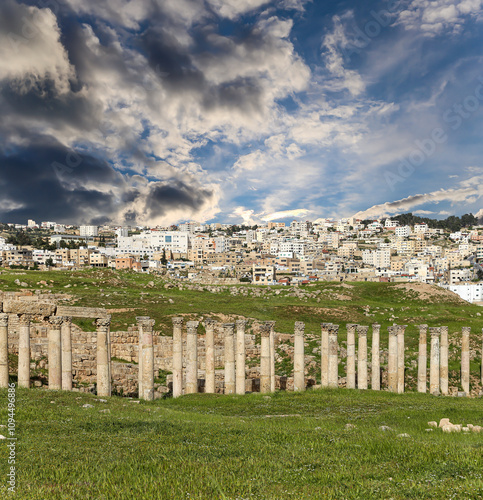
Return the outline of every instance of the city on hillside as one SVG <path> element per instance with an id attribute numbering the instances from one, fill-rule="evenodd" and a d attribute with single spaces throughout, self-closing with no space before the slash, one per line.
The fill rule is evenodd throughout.
<path id="1" fill-rule="evenodd" d="M 29 219 L 26 225 L 9 223 L 0 225 L 0 257 L 3 268 L 58 269 L 77 269 L 85 267 L 107 268 L 163 275 L 175 279 L 206 283 L 251 283 L 259 285 L 305 285 L 315 281 L 371 281 L 382 282 L 415 281 L 439 285 L 456 293 L 470 303 L 483 303 L 483 227 L 473 215 L 469 214 L 440 221 L 403 214 L 390 219 L 360 220 L 353 217 L 336 220 L 321 218 L 314 221 L 270 222 L 261 226 L 240 226 L 229 224 L 188 222 L 168 227 L 66 225 L 48 221 L 39 223 Z"/>

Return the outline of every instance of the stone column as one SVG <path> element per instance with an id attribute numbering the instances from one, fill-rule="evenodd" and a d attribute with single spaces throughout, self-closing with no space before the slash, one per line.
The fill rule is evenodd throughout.
<path id="1" fill-rule="evenodd" d="M 99 318 L 96 320 L 97 332 L 97 396 L 111 396 L 110 362 L 109 355 L 110 347 L 109 349 L 110 339 L 110 316 L 103 318 Z"/>
<path id="2" fill-rule="evenodd" d="M 20 322 L 18 336 L 19 340 L 18 355 L 18 386 L 28 388 L 30 387 L 30 326 L 31 320 L 30 315 L 20 315 L 19 320 Z"/>
<path id="3" fill-rule="evenodd" d="M 61 334 L 62 358 L 61 360 L 62 372 L 62 390 L 72 391 L 72 339 L 71 334 L 72 318 L 67 316 L 62 317 Z"/>
<path id="4" fill-rule="evenodd" d="M 363 390 L 368 388 L 368 382 L 367 359 L 367 334 L 369 327 L 357 325 L 358 341 L 358 365 L 357 369 L 358 375 L 358 389 L 363 389 Z"/>
<path id="5" fill-rule="evenodd" d="M 236 321 L 236 381 L 235 388 L 236 394 L 245 394 L 245 380 L 246 376 L 245 369 L 246 362 L 245 341 L 245 334 L 246 320 L 240 319 Z"/>
<path id="6" fill-rule="evenodd" d="M 431 338 L 430 363 L 430 394 L 435 395 L 439 395 L 440 391 L 439 381 L 440 373 L 440 329 L 436 327 L 430 327 L 429 330 Z"/>
<path id="7" fill-rule="evenodd" d="M 448 395 L 449 391 L 448 384 L 448 366 L 449 350 L 448 329 L 447 325 L 440 327 L 440 389 L 442 395 Z"/>
<path id="8" fill-rule="evenodd" d="M 199 322 L 197 321 L 188 321 L 187 324 L 186 358 L 186 375 L 185 394 L 198 393 L 198 359 L 197 350 L 198 338 L 197 329 Z"/>
<path id="9" fill-rule="evenodd" d="M 328 386 L 331 388 L 338 388 L 338 341 L 337 339 L 339 326 L 331 324 L 328 331 L 329 343 L 328 368 Z"/>
<path id="10" fill-rule="evenodd" d="M 234 323 L 223 323 L 224 339 L 224 379 L 224 394 L 235 394 L 236 390 L 236 369 L 235 346 Z"/>
<path id="11" fill-rule="evenodd" d="M 8 358 L 8 314 L 2 312 L 0 315 L 0 388 L 8 388 L 9 379 Z"/>
<path id="12" fill-rule="evenodd" d="M 397 355 L 397 372 L 398 376 L 397 387 L 397 393 L 404 393 L 405 385 L 405 340 L 404 336 L 407 325 L 397 325 L 397 342 L 398 346 Z"/>
<path id="13" fill-rule="evenodd" d="M 471 327 L 463 327 L 462 330 L 461 358 L 461 387 L 468 397 L 470 393 L 470 333 Z"/>
<path id="14" fill-rule="evenodd" d="M 261 336 L 261 349 L 260 372 L 260 393 L 266 393 L 270 392 L 270 333 L 269 326 L 266 324 L 260 326 Z"/>
<path id="15" fill-rule="evenodd" d="M 147 317 L 136 317 L 139 327 L 141 352 L 140 359 L 142 359 L 141 370 L 139 374 L 139 398 L 146 400 L 154 400 L 154 356 L 153 333 L 153 328 L 155 321 Z"/>
<path id="16" fill-rule="evenodd" d="M 355 355 L 355 332 L 358 325 L 356 324 L 347 324 L 347 355 L 346 374 L 347 380 L 346 387 L 350 389 L 355 389 L 356 387 Z"/>
<path id="17" fill-rule="evenodd" d="M 172 346 L 173 358 L 173 365 L 172 369 L 173 377 L 173 398 L 180 397 L 183 393 L 183 348 L 182 333 L 183 317 L 172 317 L 173 329 L 173 342 Z"/>
<path id="18" fill-rule="evenodd" d="M 275 392 L 276 387 L 275 378 L 275 334 L 274 329 L 275 321 L 267 321 L 266 324 L 268 325 L 270 334 L 270 388 L 270 392 Z"/>
<path id="19" fill-rule="evenodd" d="M 397 392 L 398 382 L 397 364 L 398 358 L 397 328 L 398 327 L 392 326 L 388 328 L 389 337 L 388 344 L 388 390 L 391 392 Z"/>
<path id="20" fill-rule="evenodd" d="M 371 370 L 371 374 L 372 378 L 371 385 L 372 390 L 380 391 L 380 324 L 376 323 L 372 325 L 372 347 Z"/>
<path id="21" fill-rule="evenodd" d="M 143 327 L 141 321 L 144 319 L 148 319 L 148 317 L 136 317 L 137 324 L 138 330 L 138 397 L 141 398 L 144 392 L 143 383 Z"/>
<path id="22" fill-rule="evenodd" d="M 295 321 L 294 338 L 294 391 L 305 391 L 305 364 L 304 341 L 304 333 L 305 325 L 303 322 Z"/>
<path id="23" fill-rule="evenodd" d="M 419 345 L 418 368 L 418 392 L 422 393 L 426 393 L 427 387 L 427 333 L 428 325 L 424 324 L 418 326 L 419 330 Z"/>
<path id="24" fill-rule="evenodd" d="M 205 393 L 215 393 L 215 353 L 214 338 L 215 322 L 211 319 L 206 319 L 204 322 L 205 332 L 206 330 L 205 341 Z"/>
<path id="25" fill-rule="evenodd" d="M 48 334 L 48 386 L 50 390 L 60 390 L 62 385 L 62 368 L 61 361 L 62 357 L 61 336 L 62 317 L 56 316 L 49 317 L 50 326 Z"/>
<path id="26" fill-rule="evenodd" d="M 481 390 L 480 395 L 483 395 L 483 336 L 482 334 L 482 338 L 481 359 L 480 357 L 481 365 L 481 381 L 480 379 L 482 389 Z M 482 331 L 483 333 L 483 328 Z"/>
<path id="27" fill-rule="evenodd" d="M 330 323 L 321 323 L 321 387 L 328 387 L 328 369 L 329 347 L 329 338 L 328 334 Z"/>

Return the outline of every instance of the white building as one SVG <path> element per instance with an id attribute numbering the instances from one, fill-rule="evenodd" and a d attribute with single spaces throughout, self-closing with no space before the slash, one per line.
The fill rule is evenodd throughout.
<path id="1" fill-rule="evenodd" d="M 96 226 L 84 225 L 85 226 L 80 226 L 79 230 L 80 232 L 79 233 L 81 237 L 97 237 L 98 235 L 98 227 Z"/>
<path id="2" fill-rule="evenodd" d="M 390 260 L 390 249 L 381 248 L 374 251 L 366 250 L 362 251 L 362 259 L 365 264 L 370 265 L 378 269 L 388 269 L 391 267 Z"/>
<path id="3" fill-rule="evenodd" d="M 427 224 L 426 223 L 423 223 L 419 224 L 415 224 L 414 227 L 414 233 L 417 234 L 425 234 L 428 230 L 429 229 Z"/>
<path id="4" fill-rule="evenodd" d="M 410 226 L 400 226 L 395 228 L 395 235 L 398 237 L 408 237 L 411 233 L 411 231 Z"/>
<path id="5" fill-rule="evenodd" d="M 28 223 L 27 224 L 29 228 L 32 228 L 37 226 L 36 222 L 34 221 L 36 220 L 28 219 Z"/>
<path id="6" fill-rule="evenodd" d="M 476 283 L 472 284 L 463 284 L 444 286 L 444 288 L 448 289 L 453 292 L 457 294 L 461 298 L 471 303 L 479 302 L 483 302 L 483 283 Z"/>

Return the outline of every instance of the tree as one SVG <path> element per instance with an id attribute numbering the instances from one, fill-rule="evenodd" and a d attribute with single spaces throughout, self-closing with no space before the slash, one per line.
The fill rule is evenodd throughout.
<path id="1" fill-rule="evenodd" d="M 163 251 L 162 256 L 160 261 L 162 265 L 166 265 L 168 261 L 167 260 L 166 256 L 166 252 L 164 248 L 163 247 Z"/>
<path id="2" fill-rule="evenodd" d="M 54 262 L 52 258 L 48 258 L 45 262 L 45 265 L 49 267 L 53 267 L 54 266 Z"/>

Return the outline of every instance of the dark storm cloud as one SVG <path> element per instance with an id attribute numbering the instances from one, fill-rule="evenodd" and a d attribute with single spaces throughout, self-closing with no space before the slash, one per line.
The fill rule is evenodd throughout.
<path id="1" fill-rule="evenodd" d="M 150 217 L 154 217 L 163 216 L 171 210 L 178 209 L 185 209 L 196 210 L 201 208 L 213 198 L 213 192 L 209 190 L 196 187 L 189 186 L 179 181 L 175 181 L 169 184 L 156 184 L 152 186 L 146 200 L 146 207 Z"/>
<path id="2" fill-rule="evenodd" d="M 0 207 L 0 220 L 7 222 L 24 223 L 26 219 L 34 216 L 42 220 L 55 220 L 61 222 L 91 222 L 93 218 L 101 217 L 107 220 L 113 215 L 115 208 L 115 196 L 106 186 L 120 184 L 119 175 L 105 162 L 90 156 L 79 157 L 71 151 L 57 144 L 41 144 L 37 143 L 9 154 L 4 151 L 0 153 L 0 189 L 2 196 Z M 86 187 L 96 185 L 100 187 Z"/>

